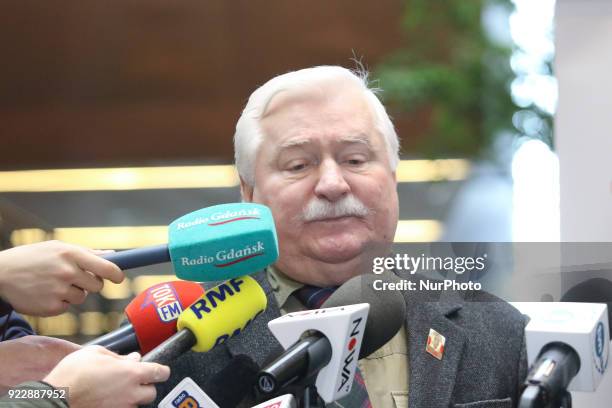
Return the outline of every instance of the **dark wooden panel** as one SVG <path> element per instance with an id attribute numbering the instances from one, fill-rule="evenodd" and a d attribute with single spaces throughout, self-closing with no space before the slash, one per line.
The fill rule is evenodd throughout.
<path id="1" fill-rule="evenodd" d="M 179 2 L 160 0 L 33 1 L 11 0 L 3 2 L 0 19 L 0 132 L 2 157 L 0 163 L 1 168 L 30 168 L 140 164 L 159 162 L 198 161 L 204 158 L 227 161 L 232 157 L 231 138 L 236 120 L 250 91 L 271 77 L 293 69 L 320 64 L 351 65 L 352 52 L 364 56 L 364 62 L 373 65 L 402 41 L 400 27 L 402 2 L 398 0 L 363 1 L 285 0 L 264 1 L 234 0 L 187 0 Z"/>

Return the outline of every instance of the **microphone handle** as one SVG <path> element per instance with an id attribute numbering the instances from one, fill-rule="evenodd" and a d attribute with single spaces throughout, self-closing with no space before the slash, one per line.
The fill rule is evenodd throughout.
<path id="1" fill-rule="evenodd" d="M 168 262 L 171 260 L 167 243 L 158 245 L 132 249 L 105 254 L 101 255 L 101 257 L 117 265 L 121 270 L 125 270 L 145 266 Z"/>
<path id="2" fill-rule="evenodd" d="M 256 385 L 259 391 L 265 395 L 273 394 L 297 381 L 308 380 L 320 370 L 329 363 L 332 356 L 332 348 L 328 338 L 319 333 L 315 333 L 301 339 L 286 350 L 278 357 L 259 372 Z"/>
<path id="3" fill-rule="evenodd" d="M 135 333 L 131 333 L 126 336 L 121 338 L 116 339 L 115 341 L 105 346 L 107 349 L 121 355 L 132 353 L 130 352 L 140 351 L 140 347 Z"/>
<path id="4" fill-rule="evenodd" d="M 133 327 L 131 323 L 121 326 L 117 329 L 104 335 L 90 341 L 84 344 L 83 346 L 97 345 L 102 346 L 106 348 L 110 345 L 127 336 L 134 333 Z"/>
<path id="5" fill-rule="evenodd" d="M 189 329 L 182 329 L 148 353 L 142 357 L 141 362 L 153 362 L 165 365 L 168 365 L 181 355 L 191 349 L 196 343 L 196 337 Z"/>

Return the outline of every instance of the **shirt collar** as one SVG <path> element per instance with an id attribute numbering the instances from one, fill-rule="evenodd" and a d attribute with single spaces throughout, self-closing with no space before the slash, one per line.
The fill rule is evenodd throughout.
<path id="1" fill-rule="evenodd" d="M 280 308 L 282 309 L 292 293 L 305 286 L 305 284 L 294 280 L 288 277 L 273 265 L 271 265 L 266 268 L 266 276 L 272 288 L 273 293 Z"/>

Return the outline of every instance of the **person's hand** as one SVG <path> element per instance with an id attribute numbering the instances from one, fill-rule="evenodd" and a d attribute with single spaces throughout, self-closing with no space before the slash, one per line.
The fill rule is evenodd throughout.
<path id="1" fill-rule="evenodd" d="M 103 286 L 103 279 L 108 279 L 116 283 L 123 281 L 125 275 L 116 265 L 96 255 L 96 251 L 57 241 L 48 241 L 13 248 L 0 252 L 0 297 L 9 303 L 17 312 L 38 316 L 50 316 L 63 313 L 70 304 L 82 304 L 89 292 L 99 292 Z"/>
<path id="2" fill-rule="evenodd" d="M 171 373 L 169 367 L 154 363 L 140 362 L 140 356 L 137 352 L 126 356 L 118 355 L 100 346 L 88 346 L 66 357 L 43 380 L 55 387 L 68 387 L 68 402 L 71 408 L 89 407 L 110 408 L 127 408 L 150 403 L 156 398 L 156 390 L 153 383 L 166 381 Z"/>
<path id="3" fill-rule="evenodd" d="M 79 350 L 82 346 L 64 340 L 42 336 L 27 336 L 17 339 L 4 341 L 0 343 L 0 359 L 2 368 L 0 371 L 0 395 L 4 394 L 9 388 L 26 381 L 35 381 L 42 380 L 64 357 L 73 352 Z"/>

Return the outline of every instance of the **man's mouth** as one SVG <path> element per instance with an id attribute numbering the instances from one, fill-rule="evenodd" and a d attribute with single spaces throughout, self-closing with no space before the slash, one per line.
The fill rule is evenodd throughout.
<path id="1" fill-rule="evenodd" d="M 317 222 L 336 221 L 340 221 L 349 219 L 353 218 L 357 219 L 358 218 L 362 218 L 362 217 L 355 215 L 344 215 L 340 216 L 336 216 L 323 218 L 319 218 L 307 221 L 308 222 Z"/>

